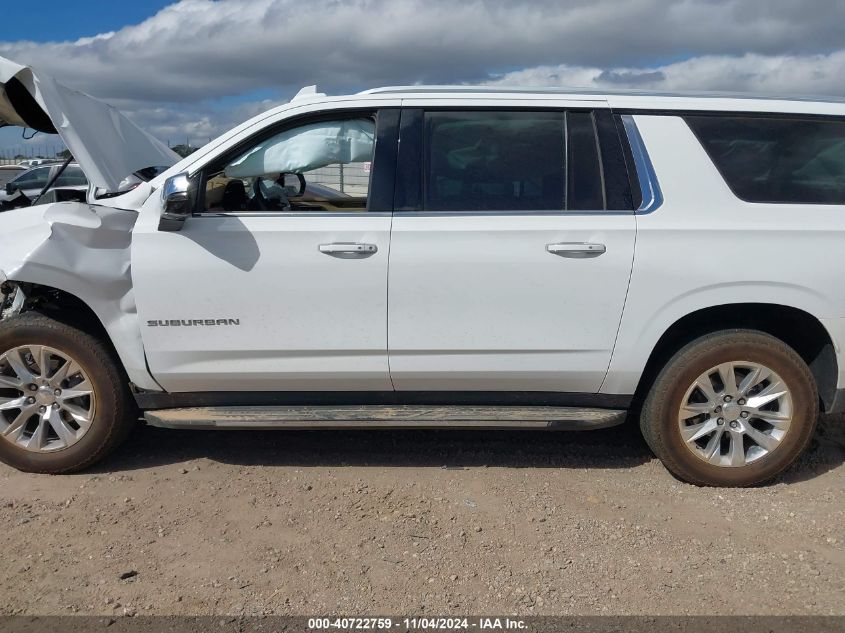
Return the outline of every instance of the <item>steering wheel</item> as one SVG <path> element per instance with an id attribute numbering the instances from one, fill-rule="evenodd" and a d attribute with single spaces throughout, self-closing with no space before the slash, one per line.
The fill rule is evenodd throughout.
<path id="1" fill-rule="evenodd" d="M 259 177 L 254 180 L 253 187 L 254 199 L 260 209 L 266 211 L 291 210 L 291 204 L 286 194 L 283 186 L 279 185 L 277 180 L 273 185 L 265 185 L 265 178 Z"/>

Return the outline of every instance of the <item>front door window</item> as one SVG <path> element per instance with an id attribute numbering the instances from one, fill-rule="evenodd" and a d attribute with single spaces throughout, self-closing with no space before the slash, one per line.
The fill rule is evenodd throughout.
<path id="1" fill-rule="evenodd" d="M 206 180 L 204 209 L 207 213 L 254 211 L 272 212 L 333 211 L 366 211 L 371 168 L 375 144 L 375 120 L 367 117 L 314 122 L 288 129 L 262 140 L 223 164 L 212 167 Z"/>

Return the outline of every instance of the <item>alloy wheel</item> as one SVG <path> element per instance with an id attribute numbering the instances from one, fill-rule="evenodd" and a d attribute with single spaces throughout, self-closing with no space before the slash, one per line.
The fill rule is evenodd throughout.
<path id="1" fill-rule="evenodd" d="M 66 353 L 44 345 L 21 345 L 0 354 L 0 441 L 7 441 L 23 449 L 34 452 L 53 452 L 67 448 L 78 442 L 90 428 L 96 411 L 96 397 L 89 377 L 81 366 Z"/>
<path id="2" fill-rule="evenodd" d="M 755 362 L 738 361 L 722 363 L 701 374 L 686 391 L 678 415 L 679 430 L 685 446 L 699 458 L 713 465 L 725 467 L 743 467 L 765 457 L 778 447 L 789 430 L 793 413 L 793 399 L 789 388 L 780 376 L 768 367 Z"/>

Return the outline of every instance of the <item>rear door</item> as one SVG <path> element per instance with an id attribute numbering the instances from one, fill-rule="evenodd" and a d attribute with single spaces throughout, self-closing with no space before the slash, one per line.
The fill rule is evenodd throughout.
<path id="1" fill-rule="evenodd" d="M 620 141 L 608 109 L 422 108 L 403 109 L 400 136 L 400 152 L 389 269 L 388 342 L 391 377 L 396 390 L 597 392 L 607 371 L 626 296 L 634 252 L 635 220 Z"/>

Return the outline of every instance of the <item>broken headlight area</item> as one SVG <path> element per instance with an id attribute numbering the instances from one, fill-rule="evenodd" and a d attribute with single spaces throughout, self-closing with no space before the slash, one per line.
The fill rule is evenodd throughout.
<path id="1" fill-rule="evenodd" d="M 26 283 L 9 282 L 0 285 L 0 321 L 9 319 L 22 313 L 33 310 L 50 311 L 60 311 L 63 306 L 61 291 L 52 288 Z"/>
<path id="2" fill-rule="evenodd" d="M 4 320 L 21 313 L 27 301 L 26 293 L 21 286 L 15 283 L 7 282 L 0 285 L 0 320 Z"/>

